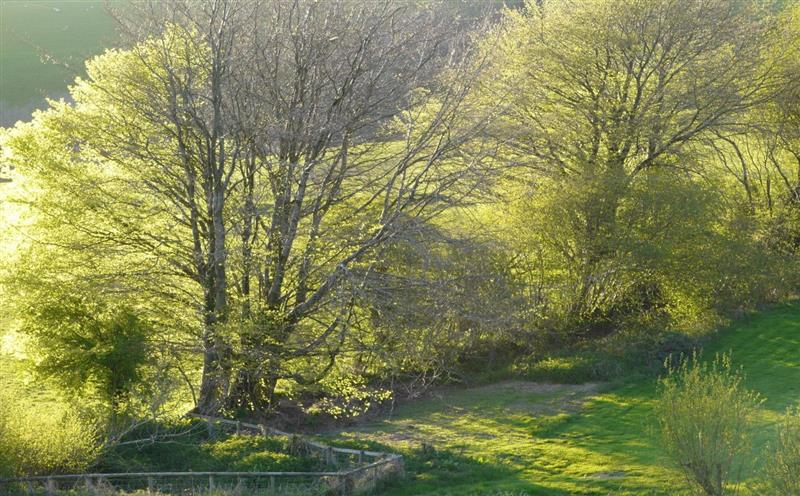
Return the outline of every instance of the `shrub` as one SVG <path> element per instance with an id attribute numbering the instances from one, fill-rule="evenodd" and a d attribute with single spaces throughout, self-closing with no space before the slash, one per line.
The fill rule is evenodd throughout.
<path id="1" fill-rule="evenodd" d="M 643 325 L 639 327 L 628 327 L 603 338 L 582 343 L 572 348 L 561 350 L 559 355 L 536 359 L 529 356 L 519 358 L 512 366 L 512 372 L 529 380 L 571 384 L 578 384 L 593 381 L 607 381 L 637 374 L 657 375 L 661 370 L 665 361 L 689 354 L 698 345 L 698 338 L 683 333 L 670 331 L 660 331 L 650 326 Z"/>
<path id="2" fill-rule="evenodd" d="M 668 373 L 660 381 L 660 394 L 655 410 L 659 424 L 665 449 L 681 470 L 689 483 L 702 494 L 718 496 L 736 492 L 731 483 L 742 475 L 744 455 L 748 454 L 751 446 L 748 424 L 760 401 L 759 396 L 743 387 L 741 373 L 733 369 L 729 355 L 718 355 L 712 363 L 701 362 L 696 352 L 690 359 L 684 359 L 675 367 L 667 360 Z"/>
<path id="3" fill-rule="evenodd" d="M 54 380 L 67 390 L 75 392 L 85 390 L 88 384 L 92 386 L 96 397 L 119 411 L 132 389 L 142 381 L 142 369 L 149 359 L 147 337 L 152 331 L 150 325 L 138 317 L 131 309 L 124 307 L 110 307 L 104 302 L 88 297 L 77 297 L 66 295 L 57 295 L 37 301 L 28 312 L 23 330 L 35 338 L 36 350 L 40 353 L 36 371 Z"/>
<path id="4" fill-rule="evenodd" d="M 53 403 L 42 405 L 29 404 L 13 397 L 6 392 L 0 392 L 0 472 L 0 476 L 38 475 L 59 473 L 82 472 L 93 462 L 98 453 L 98 438 L 94 427 L 85 423 L 71 408 Z"/>
<path id="5" fill-rule="evenodd" d="M 768 483 L 772 490 L 770 494 L 790 496 L 800 495 L 800 407 L 787 412 L 779 426 L 777 441 L 769 447 L 767 452 L 765 469 Z"/>

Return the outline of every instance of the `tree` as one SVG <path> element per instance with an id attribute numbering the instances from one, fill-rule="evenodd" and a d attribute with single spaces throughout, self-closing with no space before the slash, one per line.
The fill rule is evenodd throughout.
<path id="1" fill-rule="evenodd" d="M 0 183 L 9 182 L 11 179 L 8 177 L 11 169 L 8 164 L 4 161 L 0 161 Z M 1 143 L 7 132 L 5 128 L 0 128 L 0 141 Z M 0 148 L 0 151 L 2 151 L 2 148 Z"/>
<path id="2" fill-rule="evenodd" d="M 442 6 L 418 9 L 389 2 L 360 6 L 343 2 L 267 5 L 255 30 L 242 86 L 256 112 L 242 126 L 250 146 L 251 160 L 243 174 L 248 185 L 243 201 L 241 297 L 245 322 L 253 312 L 261 312 L 261 331 L 247 337 L 234 403 L 255 406 L 272 396 L 276 381 L 284 377 L 306 384 L 327 372 L 346 332 L 353 305 L 352 291 L 361 284 L 357 275 L 378 247 L 454 204 L 482 175 L 475 161 L 448 162 L 482 126 L 481 120 L 469 122 L 466 98 L 475 76 L 476 63 L 447 26 Z M 313 357 L 302 371 L 288 370 L 283 362 L 307 356 Z M 334 344 L 321 354 L 319 344 L 331 337 Z M 260 178 L 266 188 L 253 184 Z"/>
<path id="3" fill-rule="evenodd" d="M 103 304 L 68 295 L 66 299 L 37 301 L 35 313 L 27 322 L 24 331 L 36 339 L 37 346 L 44 351 L 37 364 L 38 371 L 43 375 L 60 383 L 67 389 L 74 390 L 93 388 L 93 393 L 112 406 L 114 412 L 120 411 L 133 388 L 140 382 L 143 368 L 150 359 L 147 340 L 152 331 L 149 325 L 141 320 L 128 308 L 109 309 Z"/>
<path id="4" fill-rule="evenodd" d="M 449 26 L 464 30 L 468 23 L 452 23 L 446 5 L 420 6 L 387 2 L 231 2 L 196 3 L 179 1 L 145 3 L 119 12 L 119 20 L 134 42 L 128 50 L 111 50 L 87 64 L 88 79 L 77 81 L 71 92 L 75 105 L 58 103 L 11 139 L 13 160 L 45 186 L 49 194 L 69 198 L 65 206 L 54 200 L 35 204 L 44 218 L 68 217 L 71 223 L 60 243 L 68 250 L 82 250 L 91 242 L 130 263 L 136 260 L 168 300 L 195 305 L 202 317 L 203 370 L 197 408 L 211 412 L 226 404 L 234 408 L 262 409 L 272 406 L 277 380 L 311 383 L 328 372 L 347 332 L 356 290 L 378 247 L 462 201 L 485 175 L 480 156 L 465 153 L 461 147 L 475 137 L 485 123 L 466 99 L 482 64 Z"/>
<path id="5" fill-rule="evenodd" d="M 501 94 L 508 99 L 507 113 L 491 129 L 508 163 L 526 171 L 533 198 L 551 199 L 538 207 L 550 226 L 531 222 L 531 229 L 542 233 L 537 244 L 548 256 L 542 259 L 556 267 L 548 273 L 559 274 L 550 285 L 563 288 L 550 296 L 571 322 L 592 321 L 619 302 L 637 282 L 635 274 L 647 274 L 648 267 L 633 263 L 628 226 L 621 217 L 642 206 L 630 200 L 637 190 L 646 186 L 653 174 L 698 178 L 710 164 L 702 159 L 705 138 L 739 126 L 745 112 L 762 105 L 780 89 L 784 80 L 772 70 L 777 62 L 763 64 L 774 20 L 749 1 L 660 1 L 594 0 L 590 1 L 529 3 L 523 12 L 509 12 L 501 28 L 504 42 L 482 91 L 493 101 Z"/>
<path id="6" fill-rule="evenodd" d="M 768 447 L 765 468 L 768 483 L 771 490 L 780 495 L 791 495 L 800 492 L 800 451 L 800 413 L 796 408 L 787 410 L 778 427 L 777 439 Z"/>

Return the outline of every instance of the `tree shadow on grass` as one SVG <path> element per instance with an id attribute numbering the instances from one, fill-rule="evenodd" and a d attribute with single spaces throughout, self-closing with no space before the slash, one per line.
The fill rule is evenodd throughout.
<path id="1" fill-rule="evenodd" d="M 375 493 L 388 496 L 400 496 L 418 494 L 449 496 L 507 496 L 540 495 L 567 496 L 575 493 L 540 485 L 524 480 L 519 469 L 502 463 L 490 463 L 478 460 L 454 449 L 442 449 L 424 443 L 418 446 L 400 451 L 404 458 L 404 474 L 381 482 Z M 332 441 L 335 446 L 386 452 L 398 452 L 395 448 L 375 441 L 365 440 Z"/>
<path id="2" fill-rule="evenodd" d="M 765 400 L 764 407 L 777 413 L 781 413 L 800 398 L 800 304 L 779 306 L 762 313 L 753 314 L 738 321 L 729 329 L 721 331 L 719 338 L 704 350 L 705 359 L 713 358 L 714 354 L 731 352 L 734 366 L 741 366 L 745 374 L 745 386 L 762 394 Z"/>
<path id="3" fill-rule="evenodd" d="M 349 433 L 336 433 L 338 439 L 368 438 L 364 446 L 374 445 L 378 450 L 399 451 L 406 456 L 409 475 L 401 486 L 385 493 L 398 496 L 416 494 L 456 495 L 460 494 L 516 496 L 526 494 L 544 495 L 579 494 L 670 494 L 672 472 L 662 466 L 662 455 L 647 434 L 650 417 L 648 404 L 652 399 L 652 381 L 647 387 L 619 388 L 597 395 L 565 396 L 561 390 L 542 394 L 534 392 L 519 394 L 499 389 L 486 394 L 473 392 L 450 396 L 449 401 L 438 401 L 401 408 L 393 418 L 362 426 Z M 423 447 L 424 443 L 434 445 L 435 449 Z"/>

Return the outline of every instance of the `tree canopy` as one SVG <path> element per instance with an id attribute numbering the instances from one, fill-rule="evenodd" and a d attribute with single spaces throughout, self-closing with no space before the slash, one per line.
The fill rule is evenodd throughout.
<path id="1" fill-rule="evenodd" d="M 289 400 L 304 409 L 358 412 L 394 394 L 411 394 L 439 380 L 458 379 L 478 367 L 542 357 L 588 343 L 658 339 L 677 333 L 695 336 L 748 309 L 795 295 L 800 238 L 800 26 L 797 6 L 742 0 L 546 0 L 500 10 L 446 2 L 221 0 L 212 2 L 168 1 L 138 3 L 114 12 L 126 43 L 87 61 L 87 75 L 70 86 L 70 100 L 50 101 L 50 108 L 4 132 L 2 165 L 19 176 L 29 211 L 18 265 L 3 279 L 22 330 L 36 342 L 39 371 L 75 394 L 93 394 L 122 411 L 132 396 L 188 398 L 199 412 L 276 412 Z"/>

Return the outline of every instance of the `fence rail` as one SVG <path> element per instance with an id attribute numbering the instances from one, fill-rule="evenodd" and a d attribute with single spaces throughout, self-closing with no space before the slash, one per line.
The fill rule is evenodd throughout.
<path id="1" fill-rule="evenodd" d="M 328 467 L 339 468 L 335 471 L 293 472 L 155 472 L 95 473 L 20 477 L 0 479 L 0 494 L 43 494 L 54 496 L 65 490 L 73 494 L 103 495 L 110 494 L 132 494 L 155 495 L 177 494 L 188 496 L 211 494 L 240 496 L 315 495 L 354 495 L 374 491 L 380 481 L 392 475 L 400 475 L 404 471 L 402 455 L 381 452 L 334 447 L 262 424 L 255 424 L 193 414 L 191 416 L 241 434 L 288 436 L 303 444 L 310 453 L 321 458 Z"/>
<path id="2" fill-rule="evenodd" d="M 235 428 L 237 433 L 241 433 L 247 430 L 255 431 L 264 435 L 270 434 L 278 436 L 293 437 L 299 440 L 311 449 L 323 452 L 330 450 L 335 453 L 350 455 L 359 455 L 363 457 L 381 458 L 391 455 L 384 452 L 333 447 L 307 438 L 301 435 L 290 433 L 262 424 L 255 424 L 208 416 L 197 414 L 188 414 L 189 417 L 195 418 Z"/>

